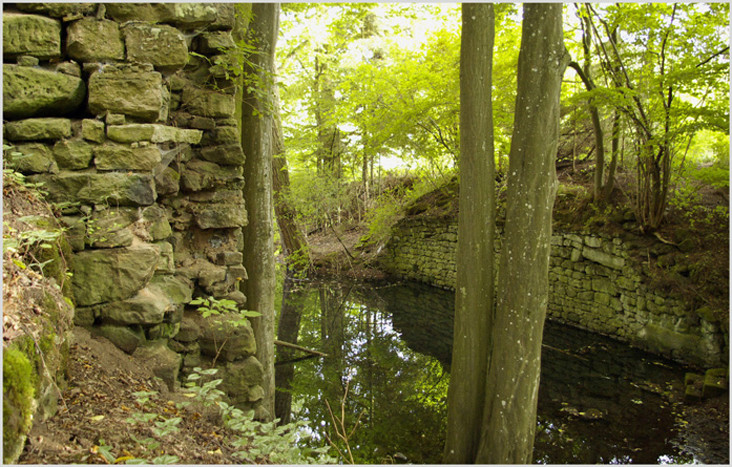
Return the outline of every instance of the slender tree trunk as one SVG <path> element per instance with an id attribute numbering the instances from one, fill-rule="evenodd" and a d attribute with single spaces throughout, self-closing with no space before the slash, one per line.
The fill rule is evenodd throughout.
<path id="1" fill-rule="evenodd" d="M 491 89 L 492 59 L 494 36 L 494 12 L 492 4 L 467 4 L 462 5 L 462 26 L 460 68 L 460 120 L 461 130 L 459 215 L 454 339 L 448 402 L 447 436 L 444 457 L 445 463 L 458 464 L 474 462 L 478 447 L 485 394 L 485 379 L 493 318 L 494 282 L 495 177 Z"/>
<path id="2" fill-rule="evenodd" d="M 274 301 L 275 279 L 273 236 L 272 170 L 273 140 L 272 134 L 273 130 L 272 105 L 274 100 L 271 88 L 259 96 L 244 92 L 242 104 L 242 146 L 247 157 L 244 167 L 245 186 L 244 195 L 247 203 L 249 224 L 243 228 L 244 246 L 244 264 L 250 278 L 242 283 L 242 289 L 248 299 L 247 307 L 263 315 L 252 320 L 257 346 L 256 357 L 264 367 L 264 392 L 263 407 L 267 410 L 270 420 L 274 412 L 274 328 L 275 318 Z M 254 64 L 244 72 L 260 75 L 261 81 L 268 86 L 273 86 L 274 55 L 279 24 L 279 4 L 254 3 L 252 7 L 253 17 L 250 27 L 258 45 L 258 52 L 248 58 Z"/>
<path id="3" fill-rule="evenodd" d="M 477 463 L 531 463 L 535 435 L 542 338 L 548 298 L 548 279 L 553 207 L 557 185 L 555 162 L 558 141 L 561 80 L 569 59 L 563 43 L 562 4 L 527 4 L 523 6 L 522 38 L 518 66 L 518 84 L 514 127 L 509 162 L 505 232 L 500 261 L 496 310 L 492 346 L 485 383 L 486 393 L 484 417 Z"/>
<path id="4" fill-rule="evenodd" d="M 615 109 L 612 129 L 611 152 L 611 159 L 604 188 L 604 198 L 608 201 L 614 188 L 614 179 L 618 162 L 620 147 L 620 117 L 619 112 Z"/>
<path id="5" fill-rule="evenodd" d="M 275 214 L 285 255 L 287 259 L 288 270 L 298 273 L 310 270 L 310 260 L 308 244 L 304 234 L 297 222 L 297 213 L 288 201 L 290 187 L 289 172 L 285 155 L 284 140 L 281 128 L 280 105 L 278 88 L 275 84 L 273 88 L 274 101 L 272 142 L 274 150 L 272 162 L 272 179 L 274 206 Z"/>
<path id="6" fill-rule="evenodd" d="M 306 289 L 294 284 L 291 276 L 286 276 L 283 286 L 283 295 L 278 328 L 278 339 L 287 342 L 296 344 L 298 339 L 301 315 L 300 311 L 307 296 Z M 277 352 L 277 365 L 275 369 L 276 392 L 275 397 L 275 417 L 281 419 L 280 424 L 284 425 L 290 422 L 292 399 L 291 384 L 294 377 L 294 363 L 284 363 L 295 358 L 297 351 L 286 347 L 280 347 Z"/>

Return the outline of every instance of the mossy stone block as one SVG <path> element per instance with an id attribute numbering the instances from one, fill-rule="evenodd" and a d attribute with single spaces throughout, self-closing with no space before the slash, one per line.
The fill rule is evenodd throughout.
<path id="1" fill-rule="evenodd" d="M 64 138 L 68 138 L 72 135 L 71 120 L 64 118 L 32 118 L 7 123 L 4 128 L 7 139 L 11 141 L 55 140 Z"/>
<path id="2" fill-rule="evenodd" d="M 205 90 L 191 86 L 188 86 L 183 89 L 181 104 L 191 114 L 205 117 L 222 118 L 233 116 L 235 109 L 234 96 L 214 91 Z"/>
<path id="3" fill-rule="evenodd" d="M 14 57 L 22 55 L 27 55 L 42 59 L 56 58 L 61 56 L 61 25 L 58 20 L 38 15 L 3 12 L 3 57 Z"/>
<path id="4" fill-rule="evenodd" d="M 706 398 L 714 397 L 726 394 L 728 389 L 728 373 L 726 368 L 708 369 L 704 375 L 703 390 L 703 396 Z"/>
<path id="5" fill-rule="evenodd" d="M 37 116 L 55 116 L 64 115 L 77 109 L 82 103 L 86 94 L 86 87 L 82 79 L 62 73 L 36 68 L 26 67 L 10 64 L 3 64 L 3 112 L 6 119 L 19 119 Z"/>
<path id="6" fill-rule="evenodd" d="M 175 340 L 186 343 L 196 341 L 200 337 L 201 331 L 199 326 L 196 321 L 185 315 L 181 322 L 178 334 L 175 336 Z"/>
<path id="7" fill-rule="evenodd" d="M 166 313 L 173 311 L 174 306 L 161 289 L 153 285 L 150 285 L 140 290 L 132 297 L 122 301 L 107 303 L 100 307 L 100 317 L 103 323 L 130 325 L 134 325 L 138 324 L 147 325 L 155 325 L 163 322 Z"/>
<path id="8" fill-rule="evenodd" d="M 98 170 L 128 170 L 151 171 L 161 163 L 162 157 L 160 149 L 155 145 L 133 147 L 126 145 L 110 143 L 94 147 L 94 162 Z"/>
<path id="9" fill-rule="evenodd" d="M 89 112 L 96 115 L 100 115 L 108 112 L 119 113 L 138 118 L 144 121 L 153 122 L 159 119 L 164 106 L 164 95 L 161 75 L 157 72 L 130 68 L 102 67 L 91 75 L 89 82 L 89 97 L 88 102 Z"/>
<path id="10" fill-rule="evenodd" d="M 56 143 L 53 148 L 53 154 L 58 166 L 62 169 L 79 170 L 88 168 L 91 162 L 93 155 L 93 145 L 82 139 L 64 139 Z"/>
<path id="11" fill-rule="evenodd" d="M 90 14 L 95 8 L 97 4 L 93 3 L 44 3 L 17 3 L 17 8 L 22 11 L 27 12 L 43 14 L 55 18 L 62 18 L 86 14 Z"/>
<path id="12" fill-rule="evenodd" d="M 171 392 L 175 391 L 179 384 L 178 379 L 183 357 L 172 350 L 168 347 L 166 338 L 152 342 L 138 348 L 133 355 L 135 358 L 139 358 L 147 362 L 152 368 L 154 374 L 165 382 Z"/>
<path id="13" fill-rule="evenodd" d="M 92 119 L 83 119 L 82 122 L 82 138 L 93 142 L 102 143 L 105 138 L 105 128 L 104 123 L 98 120 Z"/>
<path id="14" fill-rule="evenodd" d="M 212 162 L 222 165 L 244 165 L 245 161 L 245 156 L 240 144 L 228 144 L 218 146 L 206 147 L 201 150 L 201 157 L 206 160 Z"/>
<path id="15" fill-rule="evenodd" d="M 248 223 L 247 211 L 244 204 L 233 204 L 213 203 L 215 204 L 201 205 L 194 215 L 195 221 L 197 226 L 202 229 L 245 227 Z"/>
<path id="16" fill-rule="evenodd" d="M 164 170 L 155 176 L 155 184 L 158 195 L 163 196 L 168 196 L 177 194 L 180 189 L 180 175 L 177 171 L 170 167 L 166 167 Z"/>
<path id="17" fill-rule="evenodd" d="M 120 172 L 99 173 L 61 172 L 56 175 L 42 174 L 29 177 L 29 181 L 36 183 L 44 183 L 44 188 L 48 193 L 48 199 L 53 202 L 76 201 L 86 204 L 90 204 L 130 206 L 144 206 L 151 205 L 155 202 L 156 194 L 152 175 Z"/>
<path id="18" fill-rule="evenodd" d="M 158 250 L 154 246 L 146 244 L 139 244 L 128 247 L 103 250 L 88 250 L 77 253 L 74 258 L 72 285 L 76 302 L 80 306 L 88 306 L 106 302 L 114 302 L 130 298 L 147 284 L 153 274 L 157 261 Z"/>
<path id="19" fill-rule="evenodd" d="M 126 24 L 122 29 L 125 40 L 128 61 L 138 63 L 150 63 L 157 69 L 171 71 L 183 68 L 188 61 L 188 50 L 186 40 L 182 33 L 172 26 L 161 24 L 155 24 L 140 22 L 132 22 Z"/>
<path id="20" fill-rule="evenodd" d="M 184 277 L 172 275 L 154 275 L 150 281 L 150 285 L 155 287 L 162 291 L 169 301 L 176 305 L 186 304 L 192 300 L 193 283 Z"/>
<path id="21" fill-rule="evenodd" d="M 47 145 L 40 143 L 25 143 L 13 147 L 5 152 L 6 165 L 11 168 L 25 174 L 58 173 L 59 169 L 51 150 Z"/>
<path id="22" fill-rule="evenodd" d="M 144 335 L 139 331 L 135 331 L 127 326 L 107 325 L 103 325 L 92 329 L 92 335 L 97 335 L 106 338 L 121 350 L 128 354 L 134 353 L 137 348 L 144 340 Z"/>
<path id="23" fill-rule="evenodd" d="M 235 44 L 229 31 L 213 31 L 211 32 L 203 32 L 198 38 L 198 43 L 197 52 L 204 54 L 217 54 L 227 49 L 233 48 Z"/>
<path id="24" fill-rule="evenodd" d="M 68 56 L 81 62 L 98 62 L 124 60 L 125 56 L 125 49 L 118 23 L 110 20 L 86 17 L 72 23 L 67 30 L 66 48 Z"/>
<path id="25" fill-rule="evenodd" d="M 221 315 L 215 315 L 201 320 L 201 336 L 198 341 L 203 354 L 214 357 L 218 354 L 220 361 L 230 362 L 243 359 L 253 355 L 256 351 L 256 343 L 251 325 L 248 321 L 241 324 L 241 316 L 232 313 Z"/>
<path id="26" fill-rule="evenodd" d="M 215 163 L 201 160 L 191 160 L 185 167 L 181 175 L 181 186 L 188 191 L 198 191 L 213 188 L 242 179 L 243 171 L 242 166 L 221 166 Z"/>

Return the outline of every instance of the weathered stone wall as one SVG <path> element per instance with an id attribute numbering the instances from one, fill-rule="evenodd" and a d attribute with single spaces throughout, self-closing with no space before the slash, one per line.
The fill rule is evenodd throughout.
<path id="1" fill-rule="evenodd" d="M 616 338 L 633 345 L 678 361 L 705 367 L 718 366 L 727 360 L 726 333 L 719 325 L 690 310 L 679 300 L 664 295 L 646 286 L 643 269 L 632 258 L 622 239 L 604 235 L 555 232 L 553 236 L 550 269 L 550 294 L 548 308 L 549 319 Z M 394 275 L 448 289 L 454 289 L 456 274 L 457 223 L 454 219 L 419 217 L 404 218 L 393 230 L 393 235 L 379 259 L 381 267 Z M 500 237 L 496 243 L 497 254 L 500 249 Z"/>
<path id="2" fill-rule="evenodd" d="M 243 194 L 243 155 L 235 113 L 235 87 L 217 63 L 223 48 L 233 46 L 234 4 L 201 3 L 108 3 L 20 3 L 4 5 L 3 107 L 5 143 L 13 146 L 4 152 L 5 165 L 26 174 L 31 182 L 42 183 L 50 201 L 57 203 L 74 252 L 72 288 L 76 308 L 74 322 L 110 339 L 127 353 L 142 352 L 160 363 L 160 375 L 174 389 L 181 368 L 185 371 L 218 358 L 230 397 L 242 406 L 257 409 L 261 396 L 262 366 L 252 357 L 255 349 L 250 326 L 224 327 L 228 338 L 225 350 L 214 346 L 223 342 L 217 326 L 201 319 L 189 302 L 196 296 L 227 298 L 242 307 L 247 303 L 237 284 L 248 275 L 242 264 L 242 227 L 248 223 Z"/>

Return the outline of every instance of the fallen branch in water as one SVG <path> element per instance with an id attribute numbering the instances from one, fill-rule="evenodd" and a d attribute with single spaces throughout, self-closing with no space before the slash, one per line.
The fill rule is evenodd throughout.
<path id="1" fill-rule="evenodd" d="M 298 350 L 318 356 L 324 357 L 328 357 L 328 354 L 314 350 L 303 347 L 295 344 L 278 340 L 274 340 L 275 345 L 291 348 Z"/>

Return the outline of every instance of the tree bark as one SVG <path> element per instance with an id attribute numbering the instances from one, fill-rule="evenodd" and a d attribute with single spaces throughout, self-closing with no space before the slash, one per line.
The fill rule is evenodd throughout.
<path id="1" fill-rule="evenodd" d="M 448 403 L 447 435 L 444 456 L 445 463 L 458 464 L 474 462 L 478 447 L 485 395 L 485 380 L 493 314 L 494 278 L 495 179 L 491 90 L 492 62 L 494 35 L 494 13 L 492 4 L 469 4 L 462 5 L 462 26 L 460 68 L 460 117 L 461 133 L 457 268 L 454 337 Z"/>
<path id="2" fill-rule="evenodd" d="M 258 43 L 258 52 L 248 57 L 251 64 L 245 64 L 245 73 L 256 74 L 268 88 L 257 95 L 244 91 L 242 102 L 242 146 L 247 157 L 244 167 L 245 186 L 244 195 L 247 204 L 249 224 L 243 228 L 243 262 L 250 278 L 242 282 L 242 290 L 248 298 L 247 307 L 263 315 L 252 319 L 257 347 L 256 356 L 264 368 L 263 390 L 265 394 L 262 403 L 267 412 L 263 417 L 271 419 L 274 412 L 274 329 L 275 317 L 274 302 L 275 280 L 272 209 L 272 157 L 274 150 L 272 144 L 273 120 L 272 116 L 274 56 L 279 25 L 279 4 L 254 3 L 252 7 L 253 18 L 249 30 Z"/>
<path id="3" fill-rule="evenodd" d="M 307 297 L 306 289 L 296 286 L 290 276 L 286 276 L 283 286 L 283 295 L 278 328 L 278 337 L 282 340 L 293 343 L 297 342 L 299 333 L 301 312 L 304 302 Z M 291 383 L 294 377 L 294 363 L 286 363 L 275 367 L 276 392 L 275 397 L 275 417 L 281 419 L 280 424 L 284 425 L 290 422 L 292 401 Z M 290 348 L 279 348 L 277 358 L 277 362 L 286 362 L 293 359 L 296 351 Z"/>
<path id="4" fill-rule="evenodd" d="M 311 264 L 308 245 L 304 234 L 297 223 L 297 213 L 288 201 L 290 185 L 289 172 L 285 155 L 284 140 L 281 128 L 280 106 L 278 89 L 276 84 L 273 88 L 274 101 L 272 142 L 274 151 L 272 162 L 272 177 L 274 208 L 288 270 L 297 273 L 304 273 L 310 270 Z"/>
<path id="5" fill-rule="evenodd" d="M 541 345 L 548 298 L 548 277 L 553 205 L 558 184 L 554 167 L 558 142 L 561 78 L 570 59 L 563 43 L 562 4 L 528 4 L 524 5 L 521 45 L 518 66 L 518 83 L 514 127 L 509 162 L 505 232 L 500 261 L 496 310 L 492 346 L 485 383 L 486 389 L 485 409 L 477 462 L 501 464 L 510 463 L 531 464 L 536 423 L 536 411 L 540 372 Z"/>

